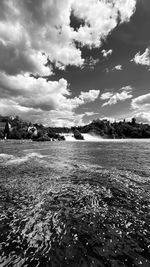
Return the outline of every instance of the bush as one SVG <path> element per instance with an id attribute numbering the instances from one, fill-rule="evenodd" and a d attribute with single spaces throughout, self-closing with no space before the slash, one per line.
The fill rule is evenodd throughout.
<path id="1" fill-rule="evenodd" d="M 13 128 L 11 132 L 9 134 L 9 138 L 12 139 L 22 139 L 21 133 L 15 128 Z"/>
<path id="2" fill-rule="evenodd" d="M 48 135 L 44 135 L 38 138 L 34 138 L 33 141 L 41 141 L 42 142 L 47 141 L 51 141 L 51 140 Z"/>

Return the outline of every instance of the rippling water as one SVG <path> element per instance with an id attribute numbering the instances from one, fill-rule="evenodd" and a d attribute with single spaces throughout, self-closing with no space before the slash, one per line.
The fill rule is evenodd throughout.
<path id="1" fill-rule="evenodd" d="M 150 141 L 138 141 L 80 142 L 51 142 L 47 143 L 13 142 L 0 142 L 0 266 L 52 266 L 80 266 L 84 267 L 113 266 L 150 266 L 150 145 Z"/>

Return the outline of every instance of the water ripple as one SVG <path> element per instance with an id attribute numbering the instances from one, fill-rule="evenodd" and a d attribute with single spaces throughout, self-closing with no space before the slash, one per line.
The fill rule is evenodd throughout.
<path id="1" fill-rule="evenodd" d="M 1 212 L 0 217 L 0 266 L 94 266 L 110 266 L 114 267 L 121 266 L 150 266 L 150 232 L 149 228 L 150 220 L 150 183 L 148 173 L 146 169 L 137 170 L 128 168 L 117 168 L 113 166 L 106 167 L 93 161 L 91 156 L 92 161 L 82 162 L 77 160 L 73 161 L 68 158 L 62 158 L 61 162 L 56 162 L 56 158 L 51 156 L 52 150 L 47 157 L 44 153 L 40 153 L 26 151 L 26 155 L 21 154 L 20 159 L 27 159 L 20 161 L 19 164 L 14 163 L 20 158 L 19 155 L 6 156 L 7 154 L 0 155 L 3 160 L 0 165 L 1 176 L 0 185 L 0 208 Z"/>

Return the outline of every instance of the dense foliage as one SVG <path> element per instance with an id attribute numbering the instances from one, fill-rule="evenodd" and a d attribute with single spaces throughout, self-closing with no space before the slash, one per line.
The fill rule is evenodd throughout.
<path id="1" fill-rule="evenodd" d="M 134 118 L 129 122 L 123 121 L 110 123 L 109 121 L 105 120 L 98 120 L 100 119 L 95 120 L 91 123 L 87 125 L 80 127 L 76 128 L 82 133 L 89 133 L 99 135 L 103 137 L 110 138 L 150 138 L 150 125 L 146 124 L 138 123 L 137 124 L 135 118 Z"/>
<path id="2" fill-rule="evenodd" d="M 52 141 L 57 140 L 61 141 L 66 139 L 62 134 L 69 133 L 74 133 L 74 138 L 79 140 L 83 140 L 84 138 L 82 134 L 85 133 L 101 136 L 104 138 L 150 138 L 150 125 L 147 124 L 137 123 L 135 117 L 130 121 L 123 121 L 110 123 L 108 120 L 94 120 L 90 124 L 83 126 L 67 128 L 68 127 L 45 127 L 41 124 L 33 124 L 30 122 L 26 122 L 17 116 L 15 118 L 9 117 L 0 116 L 0 125 L 5 123 L 5 128 L 0 127 L 0 139 L 3 139 L 6 135 L 8 139 L 31 139 L 35 141 Z"/>

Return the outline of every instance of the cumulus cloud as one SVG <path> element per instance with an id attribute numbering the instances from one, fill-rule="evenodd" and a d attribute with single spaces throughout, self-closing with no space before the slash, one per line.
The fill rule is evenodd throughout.
<path id="1" fill-rule="evenodd" d="M 96 99 L 98 93 L 93 90 L 87 92 L 83 92 L 77 97 L 72 100 L 68 86 L 67 81 L 63 78 L 58 81 L 48 81 L 42 78 L 36 79 L 29 75 L 46 76 L 53 75 L 53 65 L 58 68 L 65 70 L 66 66 L 71 65 L 80 67 L 84 66 L 84 62 L 86 62 L 82 56 L 82 47 L 85 46 L 89 48 L 95 47 L 99 48 L 103 42 L 114 28 L 120 23 L 128 22 L 135 11 L 136 4 L 136 0 L 114 0 L 110 1 L 84 0 L 25 0 L 0 0 L 0 93 L 1 101 L 0 111 L 3 115 L 7 109 L 11 113 L 19 111 L 24 116 L 25 113 L 31 117 L 41 118 L 44 110 L 47 117 L 50 113 L 55 111 L 59 112 L 65 109 L 72 114 L 74 109 L 80 105 Z M 82 21 L 82 24 L 75 30 L 71 25 L 71 13 L 75 16 L 78 21 Z M 91 59 L 89 65 L 94 66 L 97 62 Z M 105 51 L 104 55 L 111 54 L 111 50 Z"/>
<path id="2" fill-rule="evenodd" d="M 109 49 L 108 51 L 104 49 L 102 51 L 103 57 L 107 58 L 107 57 L 111 55 L 113 51 L 111 50 L 113 49 Z"/>
<path id="3" fill-rule="evenodd" d="M 98 97 L 100 93 L 100 91 L 98 90 L 90 90 L 87 92 L 83 92 L 81 91 L 80 95 L 77 97 L 71 98 L 66 100 L 68 101 L 64 104 L 66 105 L 67 103 L 67 105 L 68 106 L 64 107 L 68 109 L 70 106 L 70 109 L 74 109 L 81 105 L 89 103 L 95 101 Z"/>
<path id="4" fill-rule="evenodd" d="M 38 116 L 36 114 L 35 118 L 35 122 L 37 119 L 38 123 L 40 121 L 45 125 L 50 125 L 55 127 L 57 121 L 57 126 L 60 127 L 65 127 L 78 126 L 83 125 L 83 118 L 85 114 L 78 114 L 72 111 L 65 111 L 65 109 L 62 113 L 62 111 L 51 111 L 46 114 L 46 117 L 43 113 Z"/>
<path id="5" fill-rule="evenodd" d="M 133 99 L 132 98 L 132 102 L 131 105 L 133 109 L 149 110 L 148 109 L 150 110 L 150 92 L 149 94 L 145 94 L 137 97 Z"/>
<path id="6" fill-rule="evenodd" d="M 113 95 L 113 93 L 109 92 L 105 92 L 107 93 L 103 93 L 100 98 L 102 99 L 100 100 L 106 100 L 110 99 Z"/>
<path id="7" fill-rule="evenodd" d="M 51 81 L 47 82 L 46 79 L 42 78 L 36 79 L 33 77 L 28 76 L 30 75 L 25 75 L 19 74 L 15 76 L 6 75 L 5 73 L 1 73 L 0 76 L 0 91 L 1 99 L 10 99 L 17 102 L 20 105 L 24 107 L 35 108 L 45 110 L 49 110 L 57 108 L 63 101 L 65 97 L 65 96 L 70 94 L 68 89 L 67 88 L 67 82 L 65 79 L 61 79 L 57 82 L 58 81 L 54 82 Z"/>
<path id="8" fill-rule="evenodd" d="M 107 117 L 106 116 L 98 118 L 101 120 L 106 120 L 111 122 L 112 123 L 118 120 L 115 119 L 117 118 L 111 117 Z"/>
<path id="9" fill-rule="evenodd" d="M 150 93 L 142 95 L 141 95 L 137 97 L 132 99 L 131 104 L 131 108 L 133 111 L 133 115 L 137 120 L 138 121 L 144 123 L 150 123 Z"/>
<path id="10" fill-rule="evenodd" d="M 1 73 L 0 76 L 0 93 L 1 97 L 0 102 L 0 113 L 4 113 L 11 114 L 17 113 L 17 110 L 21 114 L 26 114 L 30 113 L 30 118 L 38 117 L 39 115 L 43 118 L 42 113 L 47 117 L 48 116 L 48 112 L 52 112 L 60 116 L 61 112 L 64 117 L 66 112 L 69 120 L 69 116 L 74 117 L 74 112 L 76 108 L 87 103 L 94 101 L 98 98 L 100 91 L 98 90 L 90 90 L 86 92 L 81 92 L 79 96 L 72 98 L 70 91 L 68 87 L 67 81 L 63 78 L 58 81 L 47 81 L 43 78 L 39 78 L 37 79 L 28 75 L 24 75 L 20 74 L 16 76 L 8 75 Z"/>
<path id="11" fill-rule="evenodd" d="M 145 52 L 142 54 L 140 54 L 140 52 L 137 53 L 131 61 L 136 63 L 137 64 L 146 66 L 150 66 L 150 49 L 148 48 L 146 48 Z"/>
<path id="12" fill-rule="evenodd" d="M 123 69 L 122 66 L 123 65 L 117 65 L 112 69 L 115 70 L 121 71 Z"/>
<path id="13" fill-rule="evenodd" d="M 0 3 L 0 8 L 2 15 L 0 21 L 1 51 L 1 60 L 5 55 L 9 55 L 8 62 L 6 62 L 4 70 L 14 74 L 16 65 L 16 72 L 21 71 L 38 72 L 41 76 L 45 71 L 48 75 L 48 68 L 43 68 L 42 66 L 46 59 L 39 53 L 44 52 L 46 56 L 60 68 L 64 65 L 73 65 L 80 66 L 85 62 L 83 61 L 80 49 L 76 47 L 75 42 L 80 42 L 81 46 L 98 47 L 102 44 L 101 43 L 107 36 L 117 25 L 119 19 L 121 23 L 129 21 L 130 18 L 135 10 L 136 0 L 118 0 L 106 1 L 88 0 L 86 1 L 82 0 L 78 1 L 74 0 L 51 0 L 42 0 L 44 1 L 36 0 L 27 1 L 25 0 L 2 0 Z M 84 24 L 75 30 L 70 25 L 70 19 L 72 12 L 76 18 L 83 20 Z M 110 54 L 111 50 L 104 52 Z M 35 62 L 37 62 L 37 67 Z"/>
<path id="14" fill-rule="evenodd" d="M 150 112 L 138 112 L 134 114 L 134 116 L 136 119 L 138 121 L 142 123 L 148 123 L 149 125 L 150 121 Z"/>
<path id="15" fill-rule="evenodd" d="M 109 92 L 103 93 L 100 98 L 102 99 L 100 100 L 109 100 L 107 101 L 101 106 L 103 107 L 109 105 L 113 105 L 120 101 L 124 101 L 128 99 L 131 99 L 133 96 L 131 92 L 132 91 L 131 87 L 125 87 L 121 88 L 122 92 L 120 93 L 116 92 L 118 93 Z M 126 90 L 126 88 L 129 88 L 127 89 L 131 88 L 129 89 L 131 90 Z"/>
<path id="16" fill-rule="evenodd" d="M 47 81 L 43 78 L 39 78 L 37 79 L 33 77 L 26 75 L 9 76 L 3 73 L 4 74 L 0 74 L 0 89 L 1 99 L 10 99 L 15 102 L 20 106 L 29 108 L 40 109 L 44 111 L 57 110 L 71 110 L 76 108 L 81 105 L 94 101 L 98 96 L 100 92 L 99 90 L 90 90 L 87 92 L 81 92 L 78 97 L 70 98 L 70 90 L 69 92 L 67 81 L 63 78 L 58 81 Z"/>
<path id="17" fill-rule="evenodd" d="M 133 90 L 133 88 L 129 85 L 127 86 L 125 86 L 119 89 L 119 90 L 124 91 L 132 92 Z"/>

